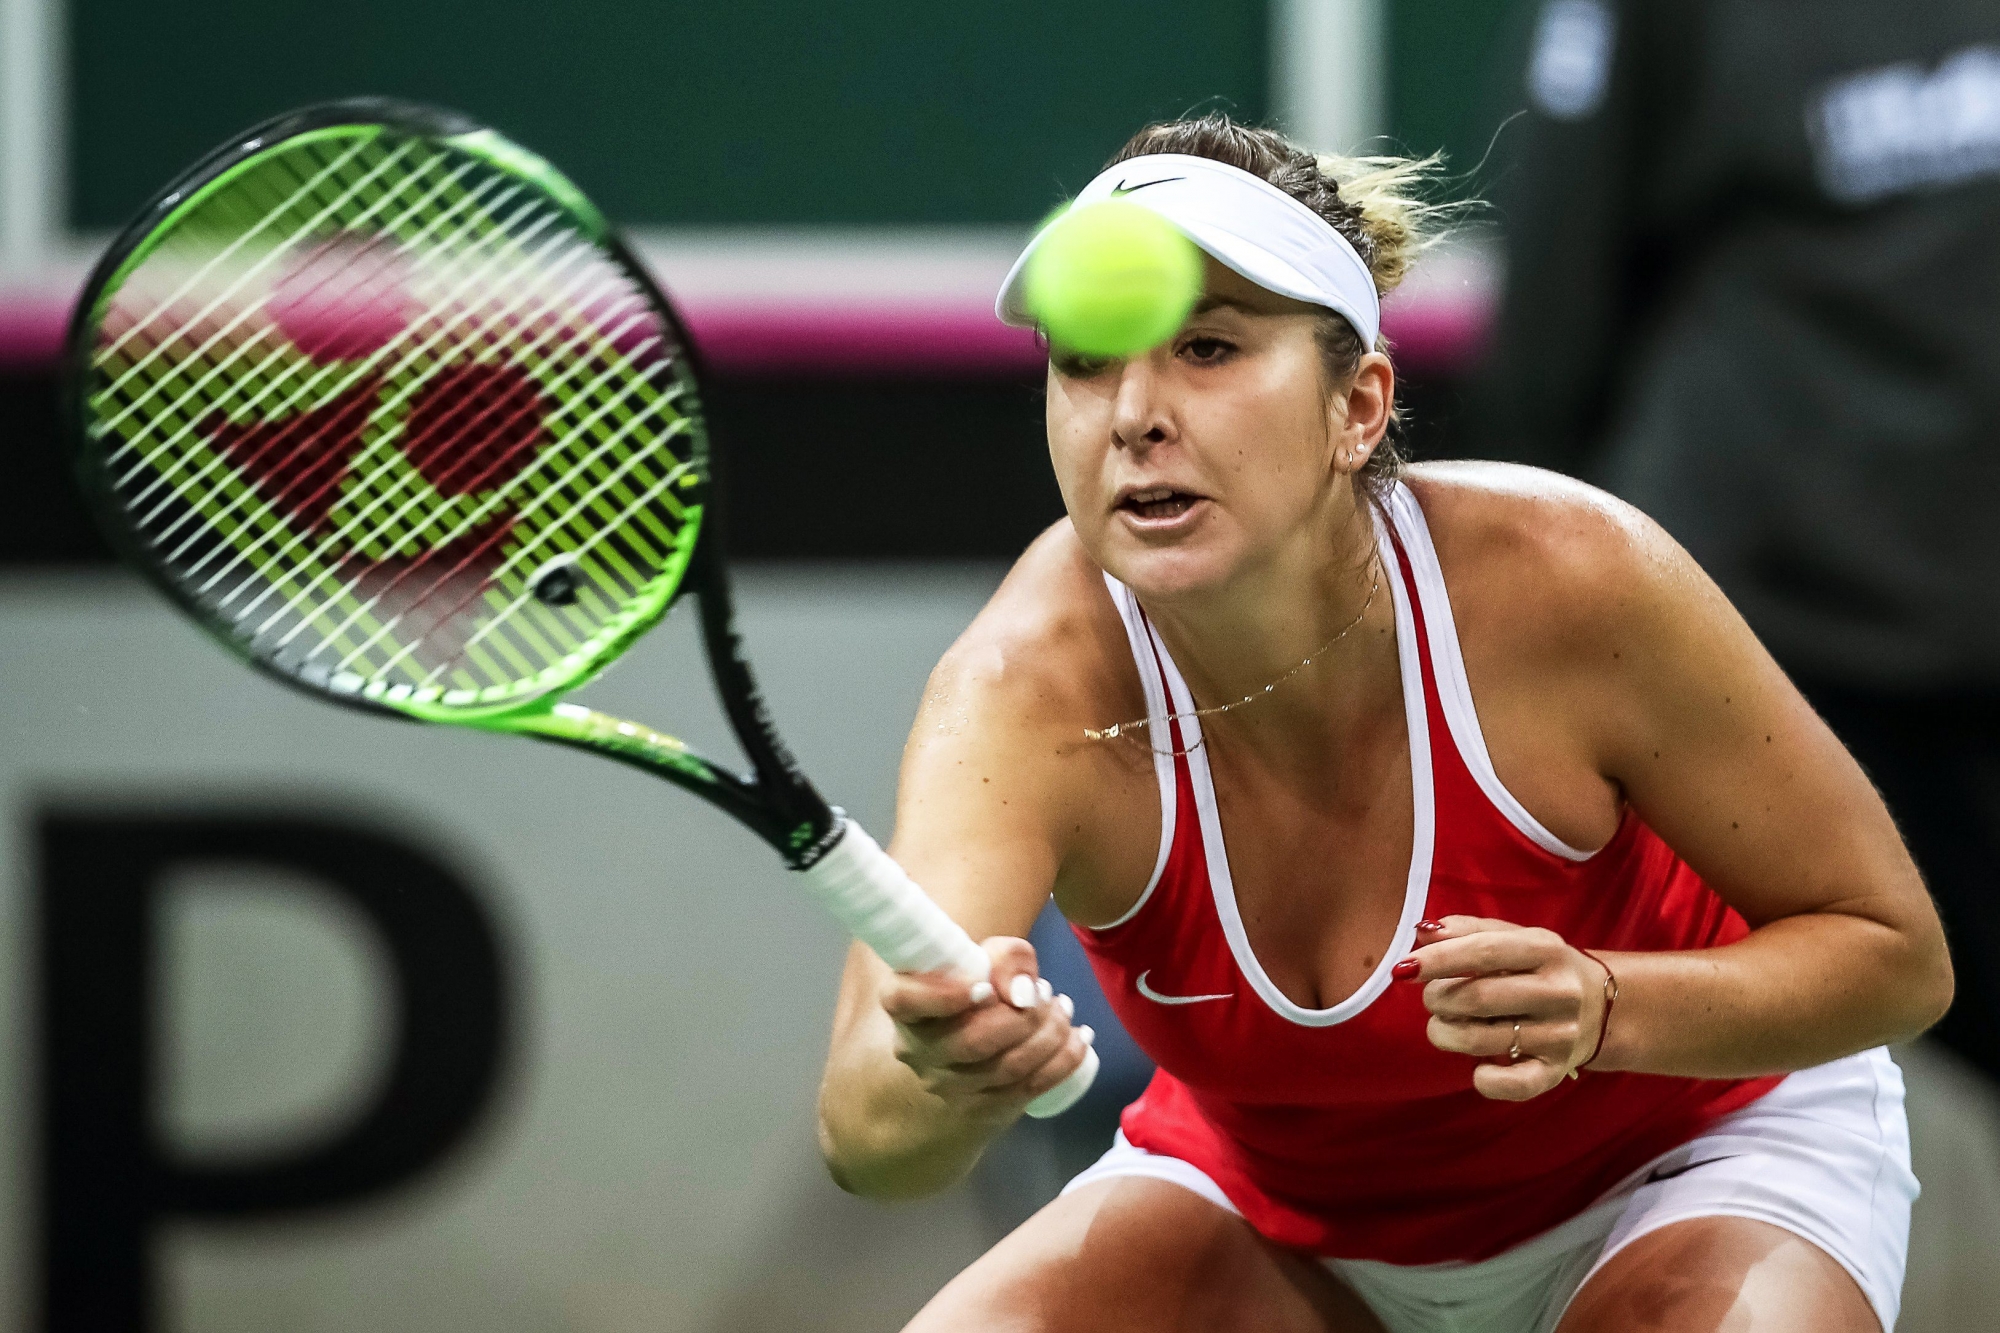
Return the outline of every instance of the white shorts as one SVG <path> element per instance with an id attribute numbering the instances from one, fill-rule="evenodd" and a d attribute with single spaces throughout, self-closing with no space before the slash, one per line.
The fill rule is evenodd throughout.
<path id="1" fill-rule="evenodd" d="M 1490 1259 L 1416 1266 L 1333 1258 L 1323 1261 L 1367 1302 L 1390 1333 L 1550 1333 L 1588 1277 L 1632 1241 L 1677 1221 L 1714 1216 L 1746 1217 L 1776 1225 L 1817 1245 L 1852 1274 L 1887 1330 L 1893 1329 L 1900 1302 L 1912 1203 L 1920 1188 L 1911 1171 L 1902 1075 L 1885 1049 L 1876 1049 L 1793 1074 L 1757 1102 L 1717 1120 L 1703 1135 L 1644 1165 L 1590 1208 L 1556 1227 Z M 1134 1147 L 1120 1133 L 1105 1156 L 1070 1182 L 1064 1193 L 1119 1176 L 1146 1176 L 1179 1184 L 1231 1212 L 1237 1211 L 1213 1180 L 1190 1163 Z"/>

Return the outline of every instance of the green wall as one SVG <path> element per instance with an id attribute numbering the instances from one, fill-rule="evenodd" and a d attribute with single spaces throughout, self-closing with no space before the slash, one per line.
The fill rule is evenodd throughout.
<path id="1" fill-rule="evenodd" d="M 1532 8 L 1530 0 L 1391 0 L 1389 20 L 1390 125 L 1393 137 L 1408 150 L 1420 153 L 1445 148 L 1450 170 L 1467 173 L 1479 163 L 1497 126 L 1523 100 L 1518 35 L 1522 16 Z"/>
<path id="2" fill-rule="evenodd" d="M 71 0 L 71 221 L 87 229 L 114 226 L 183 166 L 236 130 L 302 102 L 373 91 L 466 109 L 555 159 L 616 217 L 639 224 L 1022 223 L 1085 181 L 1124 137 L 1146 120 L 1216 105 L 1255 120 L 1269 111 L 1264 0 L 1214 0 L 1199 6 L 1144 0 L 1023 0 L 958 6 L 897 0 L 812 5 L 796 0 L 261 0 Z M 1391 0 L 1391 131 L 1413 150 L 1447 146 L 1461 170 L 1476 162 L 1491 126 L 1492 48 L 1511 0 Z"/>
<path id="3" fill-rule="evenodd" d="M 816 5 L 790 0 L 406 0 L 72 0 L 72 221 L 88 228 L 118 223 L 178 169 L 236 130 L 300 103 L 370 91 L 458 106 L 559 161 L 613 216 L 636 223 L 966 223 L 1030 221 L 1084 180 L 1142 122 L 1214 103 L 1251 118 L 1266 115 L 1266 18 L 1262 0 L 1212 0 L 1169 23 L 1149 0 L 1024 0 L 968 5 L 892 0 Z"/>

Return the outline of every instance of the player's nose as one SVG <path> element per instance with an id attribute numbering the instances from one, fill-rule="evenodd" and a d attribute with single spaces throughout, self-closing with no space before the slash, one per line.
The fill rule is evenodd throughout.
<path id="1" fill-rule="evenodd" d="M 1140 356 L 1127 360 L 1120 369 L 1111 423 L 1113 441 L 1120 448 L 1136 450 L 1166 442 L 1174 437 L 1175 430 L 1161 378 L 1150 357 Z"/>

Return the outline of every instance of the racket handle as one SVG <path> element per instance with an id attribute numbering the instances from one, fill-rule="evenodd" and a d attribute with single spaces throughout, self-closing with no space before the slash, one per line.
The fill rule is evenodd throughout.
<path id="1" fill-rule="evenodd" d="M 907 874 L 858 824 L 848 818 L 838 842 L 810 867 L 800 872 L 806 887 L 854 937 L 864 943 L 896 971 L 911 973 L 942 971 L 973 982 L 989 978 L 991 958 Z M 1100 1065 L 1095 1051 L 1087 1049 L 1084 1063 L 1061 1084 L 1036 1098 L 1026 1109 L 1030 1116 L 1046 1119 L 1072 1106 L 1090 1087 Z"/>

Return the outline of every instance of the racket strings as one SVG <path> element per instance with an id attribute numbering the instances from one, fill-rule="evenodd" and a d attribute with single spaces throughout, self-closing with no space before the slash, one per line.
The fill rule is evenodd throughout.
<path id="1" fill-rule="evenodd" d="M 271 420 L 298 410 L 303 400 L 340 396 L 366 377 L 371 365 L 314 367 L 302 377 L 283 373 L 297 368 L 299 359 L 281 347 L 256 367 L 243 366 L 240 360 L 248 348 L 268 340 L 272 328 L 268 325 L 246 340 L 244 346 L 224 357 L 189 388 L 189 395 L 215 385 L 263 383 L 263 387 L 247 394 L 221 394 L 205 402 L 206 413 L 191 415 L 180 428 L 139 459 L 119 482 L 150 470 L 158 479 L 149 490 L 168 485 L 174 480 L 170 470 L 161 466 L 162 457 L 191 443 L 203 421 L 212 420 L 214 411 L 256 412 Z M 215 458 L 189 482 L 198 483 L 209 480 L 207 473 L 221 467 L 224 460 Z M 274 403 L 269 399 L 291 383 L 288 399 Z M 209 343 L 190 350 L 188 361 L 203 355 Z M 132 450 L 136 440 L 113 453 L 114 459 Z M 329 391 L 325 383 L 330 376 L 344 381 Z M 117 417 L 106 424 L 114 430 L 122 423 Z M 143 491 L 131 503 L 143 503 L 148 493 Z M 116 395 L 121 385 L 114 381 L 108 392 Z M 179 401 L 166 410 L 178 412 Z M 142 527 L 151 516 L 141 517 Z"/>
<path id="2" fill-rule="evenodd" d="M 236 253 L 257 239 L 266 229 L 277 224 L 290 209 L 285 206 L 264 209 L 262 217 L 214 255 L 205 266 L 190 273 L 150 311 L 133 321 L 98 353 L 105 358 L 119 355 L 128 341 L 146 332 L 155 322 L 176 308 L 179 301 L 192 293 L 198 285 L 226 265 Z M 370 142 L 364 138 L 347 148 L 295 192 L 295 200 L 313 191 L 322 180 L 333 176 L 364 152 Z M 231 289 L 220 293 L 192 317 L 182 317 L 177 321 L 180 328 L 198 327 L 238 291 Z M 165 343 L 158 343 L 134 369 L 144 371 L 147 362 L 162 352 Z M 392 159 L 377 166 L 378 172 L 392 169 L 396 162 Z M 247 282 L 255 274 L 245 273 L 241 280 Z"/>
<path id="3" fill-rule="evenodd" d="M 323 445 L 323 431 L 312 431 L 307 434 L 304 440 L 290 442 L 310 449 Z M 257 517 L 268 520 L 270 510 L 277 508 L 286 507 L 283 502 L 289 497 L 282 495 L 271 497 L 278 503 L 264 506 L 266 512 Z M 255 492 L 247 489 L 239 494 L 235 508 L 242 508 Z M 281 444 L 287 443 L 286 434 L 296 434 L 296 428 L 291 432 L 278 431 L 274 443 Z M 338 468 L 328 469 L 332 479 L 337 480 L 341 474 Z M 359 375 L 351 375 L 350 379 L 359 378 L 367 372 L 364 367 Z M 309 477 L 315 475 L 310 470 L 302 470 L 302 475 Z M 300 390 L 301 394 L 311 388 L 309 383 Z M 263 394 L 255 396 L 259 398 L 268 397 L 269 389 Z M 413 213 L 415 209 L 405 209 L 405 216 Z M 247 554 L 256 554 L 255 549 L 246 551 Z M 226 371 L 232 368 L 226 365 L 220 369 Z M 270 490 L 269 486 L 255 489 Z M 435 197 L 436 191 L 432 189 L 431 194 Z M 274 385 L 269 388 L 283 387 L 280 385 Z M 375 202 L 379 208 L 380 200 Z M 343 388 L 342 393 L 349 391 Z M 210 517 L 218 517 L 212 513 Z M 271 531 L 279 531 L 274 527 Z M 185 429 L 182 434 L 186 434 Z"/>
<path id="4" fill-rule="evenodd" d="M 240 364 L 250 349 L 269 340 L 275 326 L 269 324 L 215 364 L 201 379 L 189 386 L 189 394 L 207 389 L 214 385 L 263 383 L 263 387 L 247 395 L 210 401 L 206 406 L 227 408 L 240 414 L 254 411 L 275 419 L 298 410 L 303 402 L 337 394 L 379 365 L 380 355 L 366 358 L 361 365 L 308 365 L 304 374 L 297 374 L 301 361 L 291 349 L 275 344 L 266 359 L 253 367 Z M 194 419 L 139 460 L 132 471 L 155 468 L 162 454 L 186 443 L 199 425 Z M 189 360 L 203 356 L 210 346 L 203 344 L 189 351 Z M 424 231 L 411 238 L 418 245 L 429 239 Z M 344 381 L 340 386 L 328 390 L 329 379 Z M 281 390 L 288 395 L 279 401 L 270 401 Z M 358 317 L 358 311 L 350 313 L 346 324 Z M 115 419 L 109 423 L 115 429 L 120 423 Z M 168 409 L 179 410 L 179 402 Z"/>
<path id="5" fill-rule="evenodd" d="M 358 489 L 380 496 L 378 500 L 355 517 L 354 523 L 366 518 L 373 509 L 395 498 L 395 488 L 386 486 L 387 474 L 398 466 L 391 451 L 377 466 L 374 472 L 358 479 Z M 441 332 L 402 350 L 397 362 L 386 369 L 386 375 L 392 378 L 425 356 L 438 355 L 437 342 Z M 276 554 L 281 558 L 293 555 L 298 545 L 307 540 L 306 534 L 297 534 L 287 546 Z M 398 399 L 382 405 L 380 415 L 391 419 L 403 399 Z M 424 497 L 419 489 L 411 488 L 410 506 L 420 503 Z M 332 547 L 326 546 L 313 552 L 309 559 L 324 559 Z M 445 358 L 464 348 L 455 346 L 441 354 Z M 352 537 L 352 531 L 343 531 L 332 536 L 341 539 Z M 476 274 L 461 281 L 461 285 L 484 275 Z M 400 511 L 391 517 L 390 523 L 403 516 Z M 449 293 L 455 300 L 456 291 Z"/>
<path id="6" fill-rule="evenodd" d="M 568 529 L 577 529 L 576 515 L 588 504 L 595 501 L 606 488 L 622 480 L 621 472 L 613 472 L 590 491 L 579 497 L 572 497 L 570 508 L 553 516 L 544 528 L 541 537 L 523 546 L 510 561 L 510 567 L 497 572 L 503 574 L 539 550 L 542 542 Z M 517 518 L 532 516 L 552 500 L 565 498 L 568 476 L 558 479 L 513 514 Z M 448 545 L 467 535 L 471 527 L 468 519 L 443 535 L 442 541 Z M 685 472 L 688 465 L 682 464 L 664 480 L 670 482 Z M 632 516 L 628 510 L 610 515 L 614 523 Z M 594 528 L 570 533 L 587 537 L 594 532 Z M 609 449 L 615 440 L 597 448 L 599 455 Z M 621 465 L 627 472 L 636 465 L 632 459 Z M 593 457 L 586 457 L 585 463 L 594 461 Z"/>
<path id="7" fill-rule="evenodd" d="M 365 548 L 397 539 L 402 518 L 428 498 L 422 488 L 412 484 L 394 450 L 385 450 L 373 471 L 356 478 L 353 492 L 374 496 L 340 528 L 320 536 L 320 546 L 308 555 L 309 560 L 323 560 L 344 544 Z M 408 391 L 380 404 L 376 415 L 391 421 L 425 392 L 427 381 L 418 378 Z M 477 486 L 458 485 L 463 479 L 455 466 L 445 475 L 428 477 L 438 494 L 449 495 L 477 490 Z M 392 374 L 406 364 L 435 351 L 435 337 L 406 350 Z M 371 531 L 359 531 L 359 526 L 385 506 L 406 495 L 403 507 L 383 517 Z M 290 557 L 309 536 L 300 533 L 277 555 Z M 466 349 L 465 340 L 444 352 L 440 360 L 448 365 L 450 356 Z M 420 536 L 403 525 L 403 535 Z M 391 473 L 404 474 L 399 481 Z"/>
<path id="8" fill-rule="evenodd" d="M 447 547 L 466 536 L 472 525 L 472 519 L 468 518 L 455 529 L 442 534 L 442 546 Z M 335 634 L 329 637 L 334 640 L 338 640 L 340 632 L 344 631 L 358 616 L 358 612 L 373 608 L 366 606 L 357 609 L 357 614 L 351 614 L 347 622 L 335 627 Z M 382 628 L 385 633 L 396 627 L 392 624 L 385 624 Z M 447 579 L 458 571 L 450 570 L 444 572 Z M 395 591 L 393 586 L 381 590 L 385 594 Z M 359 646 L 364 650 L 372 645 L 372 641 Z M 537 506 L 544 502 L 541 498 L 530 503 Z M 343 662 L 343 666 L 351 665 L 351 658 Z"/>
<path id="9" fill-rule="evenodd" d="M 543 339 L 536 339 L 518 350 L 523 357 L 530 357 L 539 350 L 537 343 L 547 341 Z M 553 294 L 544 305 L 550 305 L 555 301 L 574 296 L 574 291 L 564 291 Z M 494 312 L 493 318 L 502 319 L 515 312 L 511 309 L 504 308 Z M 392 414 L 402 402 L 391 402 L 384 410 Z M 372 533 L 362 539 L 363 542 L 379 539 L 382 533 Z M 594 384 L 587 387 L 586 392 L 595 392 L 600 384 Z M 472 338 L 468 336 L 460 341 L 462 346 L 470 342 Z M 575 349 L 572 347 L 561 350 L 573 354 Z M 565 386 L 559 382 L 552 387 L 559 389 Z M 420 392 L 413 384 L 412 392 Z M 363 489 L 367 488 L 368 482 L 364 480 Z M 393 459 L 387 466 L 395 466 Z M 357 521 L 366 515 L 357 515 Z M 576 369 L 580 370 L 584 368 L 579 364 Z M 566 379 L 570 377 L 566 373 L 562 378 Z M 440 485 L 439 490 L 447 489 Z M 342 536 L 351 536 L 344 532 Z"/>
<path id="10" fill-rule="evenodd" d="M 202 341 L 179 355 L 182 362 L 202 358 L 235 334 L 260 311 L 258 302 L 243 299 L 251 286 L 266 274 L 300 236 L 309 235 L 345 210 L 365 189 L 374 175 L 396 164 L 394 156 L 351 184 L 298 225 L 292 235 L 230 279 L 226 287 L 152 343 L 147 353 L 125 371 L 126 379 L 140 379 L 154 370 L 154 363 L 192 335 L 202 335 Z M 232 347 L 204 378 L 186 387 L 183 398 L 163 407 L 152 404 L 153 396 L 174 380 L 170 374 L 157 375 L 104 426 L 115 432 L 142 409 L 163 417 L 179 411 L 186 399 L 224 377 L 250 378 L 236 363 L 275 331 L 267 325 Z M 214 277 L 242 246 L 240 239 L 199 267 L 149 313 L 135 322 L 134 332 L 151 328 L 156 320 L 175 311 L 177 300 L 201 283 Z M 318 185 L 353 155 L 349 153 L 269 208 L 269 218 L 282 217 L 304 199 L 317 197 Z M 249 373 L 262 375 L 287 359 L 282 347 L 274 347 L 271 357 Z M 346 219 L 349 226 L 369 223 L 379 202 Z M 100 365 L 117 355 L 126 339 L 122 337 L 99 354 Z M 209 321 L 233 308 L 234 313 L 210 328 Z"/>
<path id="11" fill-rule="evenodd" d="M 129 513 L 177 581 L 233 620 L 252 649 L 337 688 L 444 695 L 466 703 L 535 692 L 625 629 L 633 602 L 685 558 L 704 452 L 676 349 L 641 288 L 538 194 L 516 207 L 519 182 L 467 155 L 370 141 L 304 146 L 230 193 L 230 241 L 127 285 L 138 316 L 104 319 L 97 429 Z M 368 346 L 368 326 L 401 286 L 422 290 L 417 315 Z M 539 598 L 532 575 L 556 559 L 575 581 L 565 605 Z M 321 308 L 320 325 L 303 337 L 274 307 L 274 291 L 295 310 Z M 290 285 L 278 274 L 304 251 Z"/>
<path id="12" fill-rule="evenodd" d="M 470 523 L 461 523 L 457 529 L 445 533 L 442 539 L 447 545 L 467 535 L 470 527 Z M 582 465 L 594 465 L 600 456 L 607 451 L 608 446 L 601 446 L 583 460 Z M 556 527 L 570 526 L 574 524 L 573 512 L 557 518 L 552 525 Z M 559 494 L 568 477 L 557 479 L 550 489 L 551 494 Z M 587 418 L 583 424 L 589 424 L 592 419 L 603 416 L 608 410 L 608 404 L 596 409 L 591 420 Z M 550 496 L 539 497 L 530 503 L 532 507 L 539 508 Z M 582 370 L 587 363 L 579 359 L 573 366 L 571 370 Z M 636 572 L 628 571 L 629 577 L 636 581 L 641 577 Z M 612 372 L 608 371 L 599 377 L 600 384 Z M 580 469 L 572 468 L 572 475 Z M 394 627 L 385 625 L 385 630 Z M 668 398 L 662 405 L 672 400 Z M 457 573 L 456 569 L 447 573 Z M 597 387 L 593 383 L 592 390 Z M 611 443 L 618 443 L 615 439 Z"/>
<path id="13" fill-rule="evenodd" d="M 688 474 L 692 464 L 683 464 L 657 480 L 614 516 L 614 522 L 621 524 L 633 517 L 643 505 L 650 504 L 666 496 L 667 488 Z M 464 647 L 467 652 L 509 623 L 512 616 L 527 604 L 535 589 L 525 586 L 501 611 L 473 634 Z M 540 538 L 513 554 L 496 574 L 496 579 L 515 572 L 534 550 Z M 432 685 L 452 661 L 430 669 L 419 683 L 420 687 Z M 394 666 L 416 649 L 411 643 L 397 652 L 384 666 Z M 462 572 L 466 560 L 450 572 L 455 575 Z M 605 490 L 611 483 L 607 481 L 599 484 L 597 491 Z"/>
<path id="14" fill-rule="evenodd" d="M 492 577 L 497 580 L 514 571 L 550 537 L 573 525 L 574 504 L 569 512 L 556 516 L 543 530 L 541 537 L 524 544 Z M 462 552 L 451 567 L 435 571 L 435 583 L 415 596 L 415 602 L 420 604 L 434 592 L 454 583 L 474 560 L 491 548 L 483 544 Z M 334 634 L 322 642 L 323 647 L 351 627 L 363 612 L 373 610 L 375 603 L 391 596 L 422 565 L 411 565 L 402 571 L 334 629 Z M 336 664 L 335 670 L 346 670 L 378 642 L 394 633 L 399 628 L 399 617 L 391 617 Z M 471 519 L 465 519 L 443 535 L 435 553 L 451 552 L 477 533 Z M 561 497 L 559 485 L 532 498 L 523 508 L 512 515 L 513 520 L 530 517 L 550 499 Z M 395 662 L 383 663 L 385 669 Z"/>

